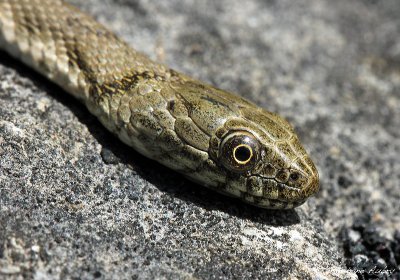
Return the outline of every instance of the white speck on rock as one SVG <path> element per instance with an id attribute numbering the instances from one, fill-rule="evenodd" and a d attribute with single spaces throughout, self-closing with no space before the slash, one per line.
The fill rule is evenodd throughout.
<path id="1" fill-rule="evenodd" d="M 352 243 L 353 241 L 354 243 L 358 241 L 359 239 L 360 241 L 361 236 L 359 232 L 353 230 L 349 230 L 349 237 Z"/>
<path id="2" fill-rule="evenodd" d="M 6 133 L 9 133 L 10 135 L 19 137 L 24 138 L 25 136 L 25 132 L 21 129 L 17 127 L 14 123 L 7 121 L 3 120 L 1 121 L 0 122 L 0 128 L 3 127 Z"/>
<path id="3" fill-rule="evenodd" d="M 37 253 L 41 252 L 40 251 L 40 246 L 36 245 L 33 245 L 31 248 L 32 252 Z"/>
<path id="4" fill-rule="evenodd" d="M 17 274 L 21 272 L 20 267 L 11 265 L 6 266 L 2 267 L 0 269 L 0 274 L 4 274 L 8 275 Z"/>
<path id="5" fill-rule="evenodd" d="M 289 232 L 290 238 L 290 240 L 291 242 L 302 241 L 304 240 L 303 236 L 300 234 L 301 233 L 295 230 L 293 230 Z"/>

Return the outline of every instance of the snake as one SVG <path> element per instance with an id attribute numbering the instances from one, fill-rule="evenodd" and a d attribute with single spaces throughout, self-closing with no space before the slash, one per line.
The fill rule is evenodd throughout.
<path id="1" fill-rule="evenodd" d="M 292 125 L 278 114 L 268 111 L 237 95 L 195 79 L 152 60 L 144 54 L 136 50 L 100 23 L 74 6 L 60 0 L 0 0 L 0 49 L 31 67 L 83 103 L 91 113 L 97 117 L 104 127 L 137 152 L 181 174 L 195 183 L 261 208 L 280 209 L 291 209 L 302 204 L 319 190 L 319 178 L 317 168 L 302 145 Z"/>

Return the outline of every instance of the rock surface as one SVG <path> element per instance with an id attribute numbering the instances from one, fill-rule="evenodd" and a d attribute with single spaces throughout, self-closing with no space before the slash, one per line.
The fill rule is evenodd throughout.
<path id="1" fill-rule="evenodd" d="M 352 262 L 346 262 L 346 251 L 365 234 L 353 229 L 358 216 L 368 213 L 375 229 L 386 239 L 398 238 L 400 226 L 400 78 L 400 2 L 396 0 L 374 1 L 287 0 L 215 1 L 181 1 L 75 0 L 70 2 L 91 14 L 138 49 L 176 69 L 242 95 L 270 110 L 278 112 L 291 121 L 317 165 L 321 176 L 321 193 L 293 211 L 270 211 L 255 208 L 205 189 L 186 180 L 181 176 L 137 154 L 106 131 L 84 107 L 60 89 L 5 54 L 0 52 L 0 278 L 149 279 L 357 279 L 351 263 L 368 261 L 370 254 L 361 254 Z M 400 260 L 394 259 L 394 267 L 399 268 Z"/>

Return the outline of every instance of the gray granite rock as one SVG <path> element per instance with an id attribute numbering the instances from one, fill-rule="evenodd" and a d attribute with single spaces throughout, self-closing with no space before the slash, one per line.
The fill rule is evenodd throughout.
<path id="1" fill-rule="evenodd" d="M 76 0 L 70 1 L 91 14 L 138 49 L 176 69 L 246 97 L 270 110 L 278 112 L 290 120 L 317 164 L 321 177 L 321 193 L 293 211 L 270 211 L 255 208 L 205 189 L 186 180 L 181 176 L 137 154 L 105 130 L 83 106 L 60 89 L 4 53 L 0 53 L 0 278 L 72 279 L 154 279 L 357 279 L 356 274 L 345 266 L 343 249 L 338 237 L 341 229 L 349 227 L 360 214 L 369 213 L 383 235 L 389 238 L 400 225 L 400 140 L 400 3 L 396 0 L 374 1 L 287 0 L 217 1 L 181 1 Z"/>

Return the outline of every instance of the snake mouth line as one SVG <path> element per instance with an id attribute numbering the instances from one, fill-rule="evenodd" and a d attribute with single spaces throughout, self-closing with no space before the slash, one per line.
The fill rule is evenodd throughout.
<path id="1" fill-rule="evenodd" d="M 286 189 L 299 192 L 302 189 L 290 186 L 285 183 L 279 182 L 276 178 L 272 177 L 266 177 L 261 175 L 251 174 L 249 177 L 249 178 L 254 177 L 261 179 L 263 181 L 272 181 L 276 182 L 277 186 L 281 188 L 286 188 Z"/>
<path id="2" fill-rule="evenodd" d="M 279 182 L 274 178 L 267 178 L 260 175 L 253 175 L 249 177 L 255 177 L 259 180 L 259 184 L 263 187 L 263 192 L 262 196 L 258 196 L 254 194 L 249 191 L 243 192 L 242 199 L 251 204 L 255 205 L 259 207 L 277 209 L 290 209 L 299 206 L 304 203 L 306 199 L 301 195 L 299 188 L 295 188 Z M 293 194 L 288 197 L 286 199 L 285 196 L 281 197 L 281 191 L 289 191 Z M 273 181 L 276 185 L 273 187 L 268 187 L 268 181 Z"/>

